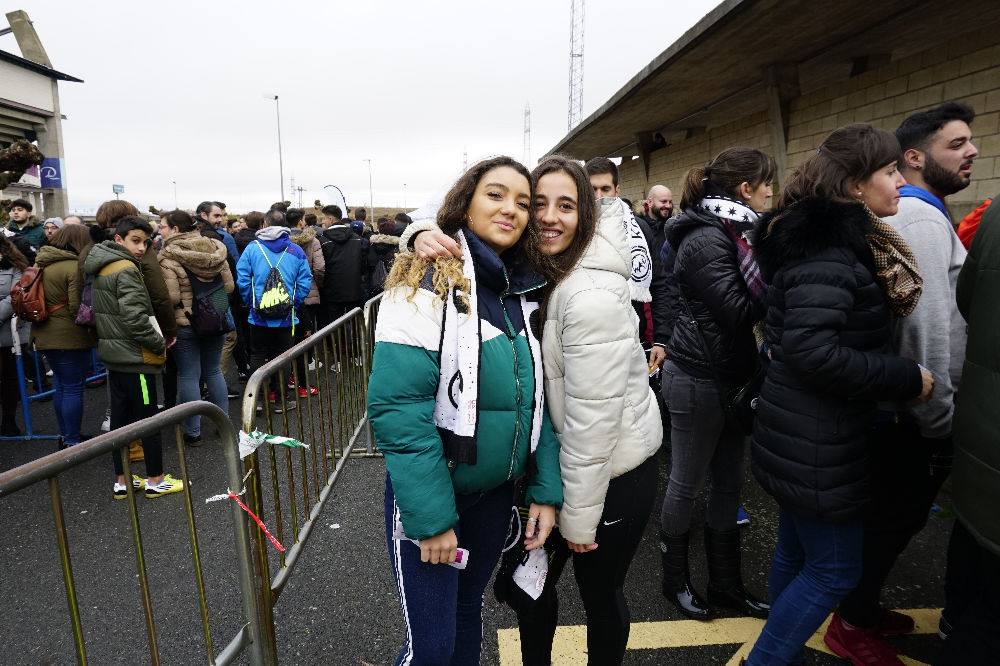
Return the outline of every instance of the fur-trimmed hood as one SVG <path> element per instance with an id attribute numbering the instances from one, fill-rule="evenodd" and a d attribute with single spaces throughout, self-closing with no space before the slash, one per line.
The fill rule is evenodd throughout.
<path id="1" fill-rule="evenodd" d="M 383 234 L 375 234 L 370 237 L 369 241 L 372 245 L 379 244 L 383 244 L 395 246 L 399 247 L 399 238 L 395 236 Z"/>
<path id="2" fill-rule="evenodd" d="M 761 216 L 756 228 L 753 249 L 754 256 L 766 281 L 770 282 L 776 272 L 787 263 L 809 257 L 834 247 L 850 248 L 865 265 L 872 265 L 871 254 L 867 239 L 872 224 L 861 204 L 843 203 L 821 198 L 805 198 L 785 208 L 769 212 Z"/>
<path id="3" fill-rule="evenodd" d="M 296 229 L 291 231 L 289 235 L 290 240 L 308 253 L 309 248 L 316 236 L 316 231 L 311 227 L 307 227 L 301 230 Z"/>
<path id="4" fill-rule="evenodd" d="M 202 236 L 198 231 L 191 231 L 171 236 L 165 240 L 163 248 L 159 254 L 159 258 L 175 261 L 201 279 L 206 280 L 214 279 L 221 271 L 227 260 L 227 251 L 223 242 Z"/>

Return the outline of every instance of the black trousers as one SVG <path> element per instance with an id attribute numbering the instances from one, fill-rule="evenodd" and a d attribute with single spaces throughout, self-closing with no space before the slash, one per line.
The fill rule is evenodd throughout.
<path id="1" fill-rule="evenodd" d="M 629 635 L 630 615 L 624 593 L 625 578 L 652 512 L 657 483 L 657 464 L 654 456 L 638 467 L 612 480 L 609 485 L 602 516 L 596 534 L 597 550 L 581 554 L 572 554 L 574 573 L 587 617 L 587 645 L 589 664 L 602 665 L 622 664 Z M 517 614 L 524 666 L 550 665 L 552 644 L 558 620 L 558 602 L 556 585 L 571 552 L 559 532 L 555 531 L 549 538 L 557 540 L 556 550 L 550 558 L 549 569 L 542 595 L 530 610 Z"/>
<path id="2" fill-rule="evenodd" d="M 323 303 L 320 307 L 319 321 L 318 326 L 323 328 L 356 307 L 361 307 L 363 303 L 352 302 L 350 303 Z M 352 327 L 348 324 L 341 333 L 335 334 L 334 338 L 335 352 L 341 361 L 346 363 L 349 359 L 357 356 L 360 350 L 356 350 L 352 337 Z"/>
<path id="3" fill-rule="evenodd" d="M 888 423 L 874 427 L 870 440 L 870 501 L 865 515 L 862 577 L 855 589 L 840 603 L 839 611 L 844 620 L 857 627 L 872 627 L 878 623 L 881 613 L 880 592 L 896 560 L 911 540 L 926 524 L 930 509 L 939 490 L 950 472 L 951 441 L 922 438 L 915 423 Z"/>
<path id="4" fill-rule="evenodd" d="M 251 357 L 251 372 L 255 371 L 263 365 L 277 357 L 292 346 L 292 335 L 290 327 L 269 327 L 250 325 Z M 275 372 L 271 377 L 269 384 L 269 391 L 277 391 L 278 372 Z M 285 371 L 286 381 L 289 375 L 287 367 Z"/>
<path id="5" fill-rule="evenodd" d="M 961 666 L 994 663 L 1000 651 L 1000 556 L 982 547 L 960 522 L 956 520 L 949 545 L 946 584 L 946 603 L 945 616 L 952 625 L 939 662 L 939 666 Z"/>
<path id="6" fill-rule="evenodd" d="M 155 415 L 157 411 L 157 399 L 156 376 L 151 374 L 128 373 L 109 370 L 109 385 L 111 412 L 111 429 L 113 430 Z M 147 477 L 155 477 L 163 473 L 163 461 L 161 437 L 158 432 L 143 439 L 144 461 Z M 112 452 L 114 470 L 116 475 L 123 475 L 122 450 Z"/>

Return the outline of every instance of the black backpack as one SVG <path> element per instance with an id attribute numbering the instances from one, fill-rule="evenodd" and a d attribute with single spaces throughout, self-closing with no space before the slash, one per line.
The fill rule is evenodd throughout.
<path id="1" fill-rule="evenodd" d="M 386 265 L 388 257 L 381 257 L 376 260 L 376 264 L 371 275 L 370 296 L 376 295 L 384 290 L 385 283 L 389 273 L 389 270 Z"/>
<path id="2" fill-rule="evenodd" d="M 263 247 L 257 242 L 259 250 L 270 267 L 264 283 L 260 300 L 253 304 L 253 308 L 265 319 L 285 319 L 291 311 L 293 306 L 293 299 L 289 294 L 285 285 L 284 279 L 278 268 L 287 251 L 283 250 L 276 263 L 272 265 Z"/>
<path id="3" fill-rule="evenodd" d="M 191 311 L 186 314 L 194 333 L 201 336 L 212 336 L 224 334 L 233 330 L 228 321 L 229 298 L 224 289 L 221 274 L 207 282 L 200 280 L 189 270 L 185 269 L 189 280 L 192 292 L 192 302 Z"/>

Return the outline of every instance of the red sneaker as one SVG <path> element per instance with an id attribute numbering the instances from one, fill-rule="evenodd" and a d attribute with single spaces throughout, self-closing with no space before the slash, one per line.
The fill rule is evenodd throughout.
<path id="1" fill-rule="evenodd" d="M 297 391 L 299 398 L 305 398 L 309 396 L 315 396 L 319 394 L 319 388 L 315 386 L 311 386 L 307 389 L 306 387 L 298 387 Z"/>
<path id="2" fill-rule="evenodd" d="M 824 642 L 835 655 L 850 661 L 853 666 L 904 666 L 904 662 L 900 660 L 894 648 L 879 637 L 876 629 L 865 629 L 852 626 L 842 620 L 838 613 L 834 613 L 828 628 L 824 636 Z"/>
<path id="3" fill-rule="evenodd" d="M 890 637 L 903 635 L 912 633 L 915 628 L 915 622 L 911 617 L 902 613 L 893 610 L 883 609 L 882 614 L 876 627 L 877 634 L 882 637 Z"/>

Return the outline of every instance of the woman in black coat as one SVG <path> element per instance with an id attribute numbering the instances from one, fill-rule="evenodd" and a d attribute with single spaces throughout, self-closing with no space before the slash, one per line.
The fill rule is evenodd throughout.
<path id="1" fill-rule="evenodd" d="M 769 579 L 771 614 L 747 662 L 751 665 L 801 663 L 804 643 L 857 581 L 861 570 L 862 510 L 867 499 L 867 434 L 878 400 L 927 399 L 933 386 L 932 376 L 913 361 L 888 354 L 890 312 L 903 313 L 919 296 L 919 277 L 907 274 L 905 243 L 878 218 L 896 213 L 899 189 L 905 182 L 895 166 L 900 150 L 894 135 L 865 125 L 852 125 L 835 131 L 791 178 L 774 213 L 760 221 L 753 252 L 769 285 L 765 329 L 771 360 L 759 400 L 752 447 L 753 473 L 764 489 L 776 499 L 780 508 L 778 543 Z M 871 247 L 879 248 L 878 262 Z"/>
<path id="2" fill-rule="evenodd" d="M 673 308 L 677 313 L 663 368 L 662 392 L 671 417 L 671 471 L 661 511 L 663 594 L 687 617 L 704 621 L 710 618 L 709 606 L 695 593 L 688 575 L 689 531 L 694 500 L 710 474 L 711 482 L 704 532 L 708 570 L 708 603 L 760 618 L 767 617 L 767 604 L 746 593 L 741 578 L 739 529 L 734 521 L 744 476 L 745 432 L 727 419 L 720 405 L 729 388 L 743 385 L 756 371 L 759 359 L 753 327 L 764 315 L 764 288 L 744 235 L 750 231 L 772 193 L 773 159 L 756 149 L 728 148 L 703 168 L 693 169 L 687 177 L 681 203 L 682 213 L 670 223 L 666 239 L 675 253 L 670 260 L 668 283 L 675 285 Z"/>

